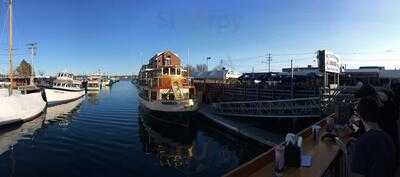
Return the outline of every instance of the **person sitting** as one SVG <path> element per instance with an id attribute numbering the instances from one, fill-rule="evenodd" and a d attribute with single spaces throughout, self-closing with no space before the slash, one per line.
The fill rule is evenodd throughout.
<path id="1" fill-rule="evenodd" d="M 378 122 L 379 112 L 378 103 L 375 97 L 371 96 L 367 96 L 361 98 L 356 108 L 361 120 L 365 127 L 366 131 L 355 143 L 353 155 L 351 164 L 352 176 L 377 177 L 390 177 L 394 176 L 395 171 L 396 167 L 395 152 L 395 148 L 391 138 L 379 127 Z"/>
<path id="2" fill-rule="evenodd" d="M 381 105 L 379 110 L 379 114 L 380 118 L 378 119 L 378 123 L 380 127 L 381 128 L 390 136 L 395 146 L 396 156 L 395 155 L 397 164 L 399 164 L 399 152 L 400 148 L 398 128 L 398 123 L 397 125 L 399 110 L 397 104 L 395 100 L 396 99 L 394 94 L 391 90 L 384 89 L 377 92 L 378 94 L 378 98 L 380 102 Z"/>

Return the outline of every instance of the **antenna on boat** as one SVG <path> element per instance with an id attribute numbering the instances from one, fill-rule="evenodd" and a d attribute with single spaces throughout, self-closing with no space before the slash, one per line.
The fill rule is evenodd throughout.
<path id="1" fill-rule="evenodd" d="M 8 49 L 9 55 L 9 72 L 10 84 L 9 95 L 12 95 L 13 91 L 13 15 L 13 7 L 12 9 L 13 4 L 13 0 L 9 0 L 9 36 L 9 51 Z"/>

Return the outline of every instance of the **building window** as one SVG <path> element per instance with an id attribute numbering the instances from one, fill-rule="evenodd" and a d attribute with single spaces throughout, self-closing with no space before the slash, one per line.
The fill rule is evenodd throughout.
<path id="1" fill-rule="evenodd" d="M 163 93 L 162 96 L 162 100 L 168 100 L 168 94 L 167 93 Z"/>
<path id="2" fill-rule="evenodd" d="M 157 100 L 157 92 L 153 91 L 151 93 L 151 99 L 152 101 Z"/>
<path id="3" fill-rule="evenodd" d="M 171 57 L 170 59 L 169 57 L 165 59 L 165 64 L 166 66 L 170 66 L 171 64 Z"/>

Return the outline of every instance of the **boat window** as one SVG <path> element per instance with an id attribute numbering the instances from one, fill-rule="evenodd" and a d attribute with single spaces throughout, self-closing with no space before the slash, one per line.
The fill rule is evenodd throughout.
<path id="1" fill-rule="evenodd" d="M 177 70 L 177 75 L 180 75 L 181 71 L 179 67 Z"/>
<path id="2" fill-rule="evenodd" d="M 166 75 L 168 74 L 168 68 L 164 68 L 163 70 L 163 74 Z"/>
<path id="3" fill-rule="evenodd" d="M 170 66 L 171 64 L 171 59 L 169 55 L 165 60 L 165 64 L 166 66 Z"/>

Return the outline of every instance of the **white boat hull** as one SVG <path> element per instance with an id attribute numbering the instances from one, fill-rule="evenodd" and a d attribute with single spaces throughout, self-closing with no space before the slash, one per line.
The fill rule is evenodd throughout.
<path id="1" fill-rule="evenodd" d="M 143 99 L 139 96 L 140 103 L 150 110 L 154 111 L 167 112 L 187 112 L 196 111 L 198 107 L 196 104 L 191 106 L 187 107 L 182 104 L 179 103 L 175 104 L 163 104 L 160 102 L 150 102 L 146 100 Z"/>
<path id="2" fill-rule="evenodd" d="M 90 91 L 99 91 L 100 89 L 100 87 L 87 87 L 87 90 Z"/>
<path id="3" fill-rule="evenodd" d="M 45 124 L 49 123 L 49 121 L 53 120 L 63 115 L 68 114 L 74 110 L 84 99 L 85 98 L 80 98 L 80 99 L 64 104 L 59 105 L 52 107 L 48 107 L 46 111 L 45 116 L 40 116 L 37 118 L 31 121 L 27 122 L 23 124 L 19 127 L 15 129 L 2 133 L 0 137 L 0 155 L 9 150 L 13 145 L 17 144 L 19 140 L 26 138 L 26 136 L 30 136 L 34 134 L 36 130 L 40 129 Z"/>
<path id="4" fill-rule="evenodd" d="M 109 80 L 107 81 L 103 81 L 102 84 L 103 88 L 105 86 L 110 86 L 110 81 Z"/>
<path id="5" fill-rule="evenodd" d="M 46 107 L 46 103 L 43 99 L 41 93 L 34 93 L 23 95 L 19 94 L 15 94 L 10 96 L 0 96 L 0 126 L 13 123 L 20 122 L 25 122 L 33 119 L 39 116 L 43 112 Z"/>
<path id="6" fill-rule="evenodd" d="M 47 101 L 49 106 L 52 106 L 65 103 L 76 100 L 84 96 L 85 95 L 85 91 L 83 90 L 72 90 L 74 91 L 56 89 L 50 88 L 46 88 L 45 90 Z"/>

